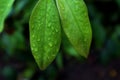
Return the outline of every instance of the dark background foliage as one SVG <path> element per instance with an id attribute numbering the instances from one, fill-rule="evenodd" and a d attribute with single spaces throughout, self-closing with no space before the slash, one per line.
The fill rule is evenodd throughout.
<path id="1" fill-rule="evenodd" d="M 63 38 L 61 46 L 60 51 L 57 56 L 53 63 L 44 71 L 39 70 L 39 69 L 33 57 L 30 49 L 29 38 L 29 24 L 28 26 L 29 17 L 34 6 L 37 1 L 38 0 L 15 0 L 15 2 L 11 11 L 5 22 L 5 26 L 4 30 L 0 35 L 0 80 L 120 80 L 120 21 L 120 0 L 85 0 L 86 6 L 87 4 L 91 24 L 93 33 L 93 37 L 89 55 L 87 59 L 85 59 L 76 54 L 76 53 L 70 44 L 63 33 Z"/>

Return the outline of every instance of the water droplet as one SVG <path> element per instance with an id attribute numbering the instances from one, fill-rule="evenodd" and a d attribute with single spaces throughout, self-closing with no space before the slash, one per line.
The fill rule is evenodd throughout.
<path id="1" fill-rule="evenodd" d="M 64 6 L 61 2 L 60 5 L 60 6 L 62 10 L 65 10 Z"/>
<path id="2" fill-rule="evenodd" d="M 50 38 L 47 39 L 50 40 Z"/>
<path id="3" fill-rule="evenodd" d="M 36 35 L 32 35 L 32 38 L 36 37 L 34 36 Z"/>
<path id="4" fill-rule="evenodd" d="M 79 6 L 77 4 L 75 7 L 75 11 L 78 12 L 79 10 Z"/>
<path id="5" fill-rule="evenodd" d="M 51 55 L 54 57 L 55 57 L 55 55 Z"/>
<path id="6" fill-rule="evenodd" d="M 49 43 L 49 46 L 52 47 L 54 45 L 51 43 Z"/>
<path id="7" fill-rule="evenodd" d="M 74 3 L 79 4 L 79 1 L 77 0 L 74 1 L 76 2 Z"/>
<path id="8" fill-rule="evenodd" d="M 37 52 L 39 50 L 36 48 L 34 48 L 34 51 Z"/>
<path id="9" fill-rule="evenodd" d="M 46 46 L 44 47 L 45 51 L 48 51 L 48 47 Z"/>
<path id="10" fill-rule="evenodd" d="M 88 41 L 86 40 L 88 39 L 84 39 L 84 42 Z"/>
<path id="11" fill-rule="evenodd" d="M 31 48 L 32 52 L 34 49 L 32 46 Z"/>
<path id="12" fill-rule="evenodd" d="M 34 47 L 35 47 L 35 44 L 31 45 Z"/>
<path id="13" fill-rule="evenodd" d="M 55 29 L 56 32 L 58 32 L 58 29 Z"/>
<path id="14" fill-rule="evenodd" d="M 51 23 L 48 23 L 48 27 L 51 27 Z"/>
<path id="15" fill-rule="evenodd" d="M 51 29 L 54 30 L 54 27 L 52 25 Z"/>
<path id="16" fill-rule="evenodd" d="M 40 40 L 40 38 L 36 40 L 39 42 Z"/>
<path id="17" fill-rule="evenodd" d="M 38 26 L 41 26 L 41 24 L 38 24 Z M 37 28 L 40 29 L 40 27 Z"/>
<path id="18" fill-rule="evenodd" d="M 52 33 L 53 34 L 55 34 L 54 30 Z"/>

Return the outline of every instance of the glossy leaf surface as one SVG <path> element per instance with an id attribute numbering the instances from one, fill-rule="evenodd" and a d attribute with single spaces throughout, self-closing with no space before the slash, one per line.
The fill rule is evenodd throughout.
<path id="1" fill-rule="evenodd" d="M 61 40 L 61 31 L 59 17 L 58 11 L 55 4 L 54 0 L 39 0 L 34 9 L 33 10 L 32 14 L 31 15 L 29 24 L 30 26 L 30 40 L 32 53 L 37 63 L 40 68 L 40 69 L 44 70 L 54 59 L 55 58 L 60 46 Z"/>
<path id="2" fill-rule="evenodd" d="M 78 53 L 82 56 L 86 57 L 88 56 L 91 40 L 92 34 L 90 22 L 89 21 L 87 9 L 85 4 L 83 0 L 56 0 L 57 5 L 61 19 L 63 29 L 68 38 L 70 42 Z"/>
<path id="3" fill-rule="evenodd" d="M 4 21 L 7 16 L 9 13 L 11 9 L 12 5 L 14 1 L 15 0 L 0 0 L 0 32 L 2 32 L 4 25 Z"/>

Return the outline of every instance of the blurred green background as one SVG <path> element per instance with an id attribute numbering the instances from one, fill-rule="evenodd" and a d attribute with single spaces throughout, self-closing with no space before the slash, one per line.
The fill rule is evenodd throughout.
<path id="1" fill-rule="evenodd" d="M 39 69 L 33 57 L 30 49 L 29 38 L 29 27 L 28 23 L 31 12 L 33 8 L 37 1 L 38 0 L 15 0 L 15 2 L 12 9 L 5 22 L 5 26 L 4 30 L 0 35 L 0 80 L 120 80 L 120 21 L 120 0 L 85 0 L 86 6 L 87 4 L 91 24 L 93 33 L 93 38 L 90 50 L 90 53 L 87 59 L 85 59 L 76 54 L 76 53 L 72 47 L 69 43 L 65 35 L 63 33 L 63 38 L 60 50 L 56 58 L 50 66 L 44 71 L 39 70 Z"/>

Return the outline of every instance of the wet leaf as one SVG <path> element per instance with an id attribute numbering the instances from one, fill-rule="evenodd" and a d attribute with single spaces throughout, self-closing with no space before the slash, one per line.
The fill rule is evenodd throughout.
<path id="1" fill-rule="evenodd" d="M 33 8 L 32 16 L 31 14 L 29 25 L 30 23 L 30 40 L 32 52 L 35 59 L 37 63 L 40 68 L 40 69 L 44 70 L 54 59 L 55 58 L 60 46 L 61 40 L 61 30 L 60 25 L 59 16 L 54 0 L 39 0 L 34 9 Z"/>
<path id="2" fill-rule="evenodd" d="M 4 25 L 4 21 L 7 16 L 9 13 L 11 9 L 12 5 L 14 1 L 15 0 L 0 0 L 0 32 L 2 32 Z"/>
<path id="3" fill-rule="evenodd" d="M 62 24 L 63 29 L 69 40 L 77 52 L 81 55 L 85 57 L 89 56 L 88 55 L 90 46 L 92 33 L 90 24 L 89 20 L 86 6 L 83 0 L 56 0 L 57 5 L 59 12 L 61 18 Z"/>

